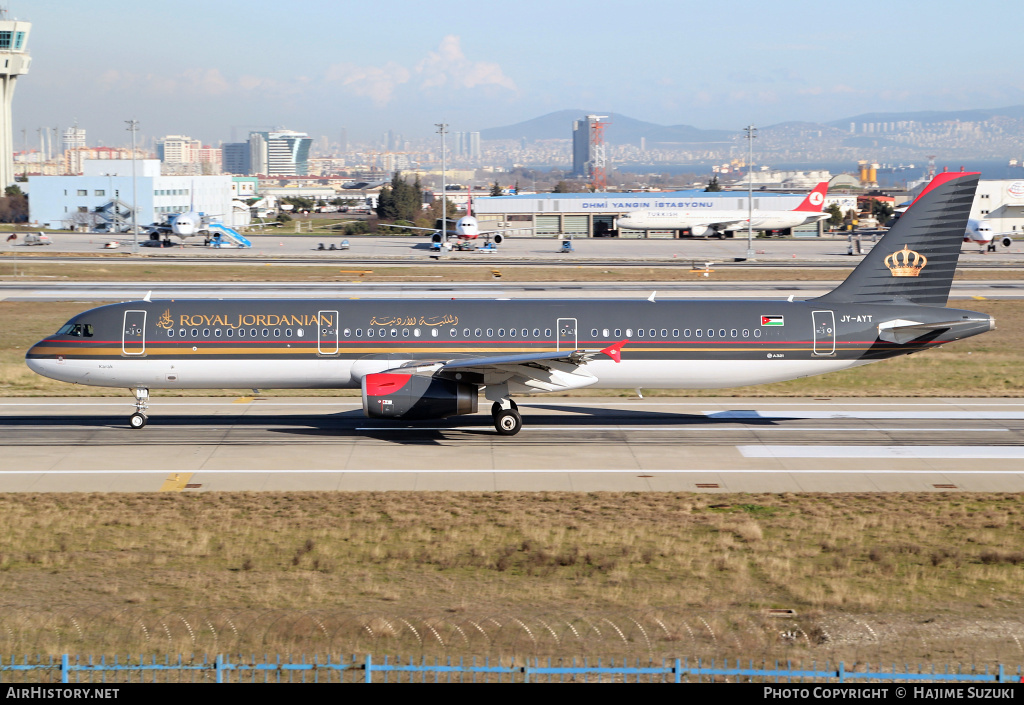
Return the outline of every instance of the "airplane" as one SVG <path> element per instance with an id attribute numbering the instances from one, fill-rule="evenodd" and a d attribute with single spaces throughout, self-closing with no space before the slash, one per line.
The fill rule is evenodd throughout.
<path id="1" fill-rule="evenodd" d="M 754 209 L 752 219 L 747 209 L 739 209 L 704 211 L 678 209 L 635 211 L 617 217 L 616 227 L 620 229 L 647 230 L 668 230 L 689 229 L 694 237 L 732 237 L 736 231 L 745 230 L 749 219 L 754 230 L 775 230 L 792 228 L 828 218 L 832 214 L 822 211 L 829 182 L 820 182 L 794 210 L 764 210 Z"/>
<path id="2" fill-rule="evenodd" d="M 432 232 L 431 241 L 448 247 L 448 237 L 454 237 L 462 241 L 477 240 L 482 234 L 488 242 L 492 241 L 496 245 L 500 245 L 509 231 L 533 230 L 533 228 L 509 228 L 481 231 L 477 220 L 472 214 L 472 195 L 470 191 L 466 214 L 454 221 L 453 229 L 448 229 L 448 223 L 452 222 L 451 219 L 436 219 L 434 228 L 427 228 L 380 223 L 380 226 Z"/>
<path id="3" fill-rule="evenodd" d="M 655 295 L 639 300 L 552 299 L 548 300 L 358 299 L 145 300 L 100 306 L 79 314 L 27 351 L 26 364 L 40 375 L 75 384 L 128 388 L 134 391 L 136 411 L 129 418 L 130 429 L 146 427 L 150 389 L 293 388 L 361 389 L 363 413 L 372 418 L 404 421 L 477 413 L 482 391 L 498 435 L 519 433 L 523 421 L 513 397 L 524 393 L 557 392 L 587 387 L 710 389 L 769 383 L 837 371 L 928 349 L 993 330 L 995 322 L 987 313 L 945 308 L 979 174 L 959 172 L 939 174 L 842 283 L 823 296 L 807 300 L 657 300 Z"/>
<path id="4" fill-rule="evenodd" d="M 996 251 L 996 239 L 1005 247 L 1010 247 L 1013 242 L 1009 234 L 1003 233 L 997 235 L 993 230 L 988 220 L 971 218 L 969 219 L 964 238 L 964 242 L 970 242 L 981 246 L 979 252 L 983 253 L 987 251 L 992 252 Z"/>

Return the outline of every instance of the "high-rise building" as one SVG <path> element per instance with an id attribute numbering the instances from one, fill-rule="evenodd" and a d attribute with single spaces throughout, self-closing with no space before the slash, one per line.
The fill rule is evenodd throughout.
<path id="1" fill-rule="evenodd" d="M 573 124 L 573 177 L 587 177 L 588 165 L 590 161 L 590 147 L 589 124 L 588 120 L 575 120 Z"/>
<path id="2" fill-rule="evenodd" d="M 225 173 L 243 175 L 252 174 L 250 154 L 250 142 L 243 142 L 241 143 L 227 143 L 222 145 L 222 168 Z"/>
<path id="3" fill-rule="evenodd" d="M 12 104 L 16 81 L 19 76 L 28 72 L 32 60 L 27 51 L 28 37 L 32 23 L 9 19 L 6 9 L 0 9 L 0 67 L 0 99 L 2 103 L 0 115 L 0 188 L 14 183 L 13 152 Z"/>
<path id="4" fill-rule="evenodd" d="M 62 144 L 62 151 L 66 151 L 70 149 L 86 148 L 86 130 L 76 125 L 65 129 L 63 133 Z"/>
<path id="5" fill-rule="evenodd" d="M 168 164 L 179 164 L 192 163 L 197 161 L 195 154 L 202 146 L 201 142 L 186 136 L 178 135 L 168 135 L 157 141 L 157 155 L 161 162 Z"/>
<path id="6" fill-rule="evenodd" d="M 279 130 L 271 132 L 251 132 L 249 141 L 250 149 L 251 172 L 256 174 L 273 175 L 305 175 L 309 173 L 309 152 L 312 141 L 308 134 L 287 130 Z"/>

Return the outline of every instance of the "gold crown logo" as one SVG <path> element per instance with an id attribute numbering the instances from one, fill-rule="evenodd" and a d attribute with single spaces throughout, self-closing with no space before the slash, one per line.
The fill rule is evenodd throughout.
<path id="1" fill-rule="evenodd" d="M 910 250 L 906 244 L 903 249 L 895 252 L 885 257 L 884 262 L 885 266 L 889 269 L 894 277 L 903 277 L 918 276 L 927 264 L 927 258 L 916 251 Z"/>

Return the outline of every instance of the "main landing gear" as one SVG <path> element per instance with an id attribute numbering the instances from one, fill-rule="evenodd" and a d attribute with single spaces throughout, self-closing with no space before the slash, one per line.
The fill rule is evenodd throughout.
<path id="1" fill-rule="evenodd" d="M 505 398 L 500 401 L 497 401 L 492 404 L 491 412 L 495 428 L 498 434 L 509 436 L 515 435 L 522 429 L 522 419 L 515 401 Z"/>
<path id="2" fill-rule="evenodd" d="M 140 429 L 144 427 L 148 421 L 148 417 L 145 412 L 148 408 L 148 404 L 149 392 L 148 388 L 143 388 L 139 387 L 133 389 L 136 401 L 136 412 L 129 417 L 129 426 L 133 429 Z"/>

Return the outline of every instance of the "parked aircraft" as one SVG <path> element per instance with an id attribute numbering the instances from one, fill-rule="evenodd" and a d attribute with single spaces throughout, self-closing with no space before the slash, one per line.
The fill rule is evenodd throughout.
<path id="1" fill-rule="evenodd" d="M 406 229 L 427 231 L 432 233 L 431 238 L 432 242 L 446 244 L 449 237 L 453 237 L 460 240 L 476 240 L 482 235 L 493 241 L 495 245 L 500 245 L 509 229 L 480 231 L 478 220 L 472 215 L 472 196 L 470 192 L 467 208 L 467 214 L 455 220 L 447 219 L 443 220 L 437 219 L 434 228 L 427 228 L 380 223 L 380 226 Z"/>
<path id="2" fill-rule="evenodd" d="M 811 223 L 830 217 L 829 213 L 822 211 L 829 182 L 822 182 L 811 191 L 801 204 L 792 210 L 768 210 L 754 209 L 752 219 L 747 208 L 705 211 L 682 209 L 651 210 L 630 212 L 617 218 L 616 227 L 620 229 L 647 230 L 670 230 L 689 229 L 695 237 L 732 237 L 735 232 L 747 229 L 748 219 L 752 224 L 752 230 L 778 230 L 791 228 Z"/>
<path id="3" fill-rule="evenodd" d="M 147 300 L 109 305 L 84 311 L 26 352 L 27 365 L 39 374 L 70 383 L 134 389 L 137 409 L 128 421 L 133 429 L 146 426 L 149 389 L 264 388 L 360 388 L 365 415 L 402 421 L 476 413 L 482 391 L 498 434 L 514 435 L 523 424 L 513 397 L 523 393 L 554 392 L 580 388 L 719 388 L 775 382 L 845 369 L 931 348 L 994 329 L 994 320 L 987 314 L 945 307 L 979 175 L 971 173 L 943 173 L 936 177 L 894 227 L 886 233 L 842 284 L 824 296 L 808 300 L 634 300 L 554 299 L 550 300 L 360 299 Z"/>
<path id="4" fill-rule="evenodd" d="M 969 218 L 964 238 L 964 242 L 970 242 L 981 246 L 980 252 L 988 251 L 992 252 L 996 250 L 996 243 L 997 241 L 1005 247 L 1010 247 L 1013 241 L 1008 233 L 995 233 L 987 219 L 977 219 Z"/>

